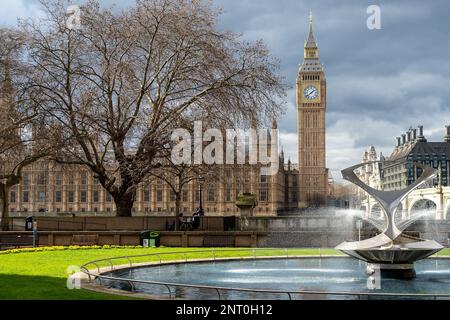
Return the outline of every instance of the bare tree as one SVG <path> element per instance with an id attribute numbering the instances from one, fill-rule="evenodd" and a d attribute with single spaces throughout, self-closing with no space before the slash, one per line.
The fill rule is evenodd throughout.
<path id="1" fill-rule="evenodd" d="M 21 182 L 23 168 L 37 161 L 50 153 L 51 147 L 49 143 L 52 133 L 46 126 L 43 118 L 39 116 L 30 98 L 22 95 L 25 83 L 25 77 L 27 70 L 23 63 L 24 35 L 14 30 L 0 29 L 0 36 L 0 152 L 0 190 L 1 212 L 1 230 L 5 231 L 9 230 L 9 205 L 10 189 Z"/>
<path id="2" fill-rule="evenodd" d="M 179 221 L 178 217 L 180 216 L 183 192 L 188 185 L 194 181 L 198 181 L 200 177 L 204 177 L 213 178 L 218 172 L 219 167 L 210 165 L 193 165 L 185 163 L 180 164 L 176 164 L 172 161 L 170 153 L 167 153 L 165 157 L 160 161 L 161 165 L 160 169 L 153 170 L 150 175 L 155 178 L 159 179 L 165 183 L 169 187 L 175 198 L 175 215 L 176 219 L 175 228 L 177 231 L 179 227 Z"/>
<path id="3" fill-rule="evenodd" d="M 91 0 L 81 7 L 81 30 L 74 30 L 66 27 L 66 9 L 69 1 L 42 1 L 48 18 L 36 22 L 27 21 L 22 28 L 31 38 L 28 49 L 32 73 L 32 94 L 43 97 L 40 106 L 51 119 L 62 126 L 61 136 L 71 140 L 58 156 L 59 161 L 87 166 L 94 172 L 102 186 L 111 194 L 116 204 L 118 216 L 131 216 L 134 192 L 139 184 L 155 170 L 156 160 L 170 141 L 171 132 L 185 120 L 194 121 L 205 117 L 214 118 L 216 122 L 235 126 L 244 125 L 252 117 L 263 120 L 267 117 L 269 121 L 279 114 L 284 100 L 284 86 L 276 73 L 279 63 L 273 59 L 262 42 L 247 43 L 234 33 L 219 30 L 216 25 L 219 14 L 207 1 L 171 0 L 138 0 L 131 8 L 118 12 L 111 8 L 101 9 L 97 1 Z"/>

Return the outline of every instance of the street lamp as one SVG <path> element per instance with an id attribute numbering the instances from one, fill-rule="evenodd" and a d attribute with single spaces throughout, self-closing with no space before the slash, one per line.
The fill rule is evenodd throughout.
<path id="1" fill-rule="evenodd" d="M 199 189 L 199 208 L 201 212 L 203 211 L 202 204 L 202 188 L 203 184 L 205 181 L 205 179 L 203 175 L 201 175 L 198 177 Z"/>

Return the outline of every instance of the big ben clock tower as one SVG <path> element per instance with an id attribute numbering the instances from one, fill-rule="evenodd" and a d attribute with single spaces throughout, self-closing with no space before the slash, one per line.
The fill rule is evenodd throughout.
<path id="1" fill-rule="evenodd" d="M 298 146 L 299 168 L 299 201 L 304 204 L 315 206 L 320 206 L 325 205 L 327 196 L 328 176 L 328 170 L 326 166 L 326 81 L 323 66 L 320 62 L 319 57 L 319 50 L 313 33 L 312 14 L 309 19 L 309 31 L 308 38 L 304 47 L 304 59 L 303 63 L 300 67 L 296 84 L 298 123 Z"/>

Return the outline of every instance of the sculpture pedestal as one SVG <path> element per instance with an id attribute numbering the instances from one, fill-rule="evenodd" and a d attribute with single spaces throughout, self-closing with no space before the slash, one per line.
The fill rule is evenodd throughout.
<path id="1" fill-rule="evenodd" d="M 251 208 L 240 208 L 240 216 L 243 217 L 252 217 L 253 215 L 253 209 Z"/>

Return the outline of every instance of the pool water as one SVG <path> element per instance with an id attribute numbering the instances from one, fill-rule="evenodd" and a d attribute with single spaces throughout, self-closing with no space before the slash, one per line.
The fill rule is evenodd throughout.
<path id="1" fill-rule="evenodd" d="M 196 263 L 176 264 L 119 271 L 111 273 L 115 277 L 168 283 L 229 288 L 257 289 L 284 291 L 319 291 L 325 294 L 319 295 L 300 294 L 291 296 L 295 299 L 352 299 L 359 298 L 349 293 L 373 293 L 396 294 L 398 298 L 402 298 L 402 294 L 450 294 L 450 259 L 429 259 L 415 263 L 417 275 L 416 280 L 407 280 L 381 279 L 381 289 L 371 290 L 367 287 L 366 263 L 350 258 L 307 258 L 300 259 L 245 260 L 203 263 Z M 218 299 L 218 294 L 215 290 L 205 289 L 179 288 L 171 286 L 172 296 L 190 299 Z M 257 293 L 222 290 L 221 299 L 239 300 L 244 299 L 288 299 L 287 294 Z M 167 296 L 169 288 L 158 285 L 136 284 L 136 291 L 163 296 Z M 125 282 L 108 282 L 110 286 L 123 289 L 129 289 L 129 285 Z M 349 295 L 334 295 L 329 292 L 345 292 Z"/>

